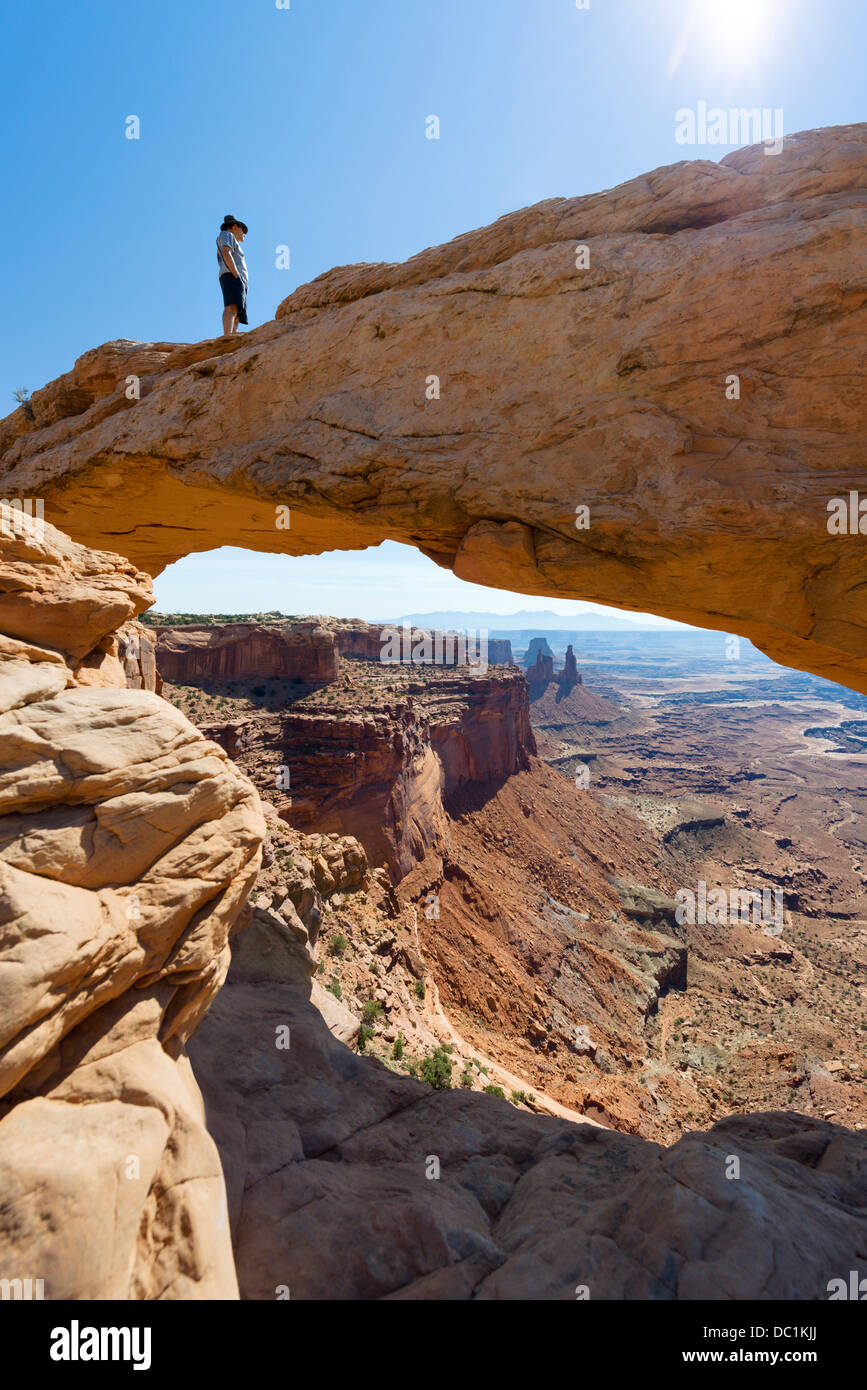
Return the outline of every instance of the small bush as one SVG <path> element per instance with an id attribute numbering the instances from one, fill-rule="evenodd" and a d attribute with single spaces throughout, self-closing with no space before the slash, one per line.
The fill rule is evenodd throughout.
<path id="1" fill-rule="evenodd" d="M 505 1099 L 505 1093 L 501 1087 L 491 1084 L 490 1084 L 483 1087 L 483 1091 L 488 1094 L 504 1099 Z"/>
<path id="2" fill-rule="evenodd" d="M 403 1060 L 404 1052 L 404 1040 L 402 1034 L 399 1034 L 393 1045 L 392 1052 L 392 1058 L 397 1061 Z"/>
<path id="3" fill-rule="evenodd" d="M 359 1030 L 358 1041 L 358 1052 L 364 1052 L 368 1041 L 373 1037 L 373 1028 L 366 1024 L 362 1023 Z"/>
<path id="4" fill-rule="evenodd" d="M 338 980 L 335 976 L 326 988 L 330 992 L 339 1000 L 342 998 L 342 990 Z"/>
<path id="5" fill-rule="evenodd" d="M 368 1000 L 363 1004 L 362 1015 L 365 1023 L 373 1023 L 384 1015 L 384 1007 L 381 1001 L 377 1000 Z"/>
<path id="6" fill-rule="evenodd" d="M 425 986 L 423 981 L 419 979 L 415 983 L 415 993 L 418 999 L 423 1000 L 425 999 Z"/>
<path id="7" fill-rule="evenodd" d="M 461 1074 L 460 1079 L 460 1086 L 465 1089 L 472 1089 L 474 1079 L 472 1073 L 468 1066 L 467 1066 Z"/>
<path id="8" fill-rule="evenodd" d="M 451 1089 L 451 1079 L 453 1064 L 451 1059 L 442 1047 L 437 1047 L 433 1053 L 423 1059 L 420 1069 L 420 1078 L 436 1090 L 444 1090 Z"/>
<path id="9" fill-rule="evenodd" d="M 346 950 L 348 943 L 346 936 L 341 933 L 337 933 L 331 940 L 329 944 L 329 953 L 334 956 L 342 956 Z"/>

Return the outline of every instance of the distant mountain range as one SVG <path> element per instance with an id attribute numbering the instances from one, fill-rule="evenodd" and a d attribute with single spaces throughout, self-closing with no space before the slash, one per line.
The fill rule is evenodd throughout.
<path id="1" fill-rule="evenodd" d="M 663 631 L 667 629 L 626 618 L 612 617 L 590 613 L 568 615 L 543 610 L 539 611 L 521 611 L 511 614 L 447 611 L 406 615 L 389 621 L 395 625 L 409 624 L 425 629 L 485 629 L 489 632 L 537 631 Z"/>

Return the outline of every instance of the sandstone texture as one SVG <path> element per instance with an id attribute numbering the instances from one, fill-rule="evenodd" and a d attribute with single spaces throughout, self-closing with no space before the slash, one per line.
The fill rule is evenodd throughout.
<path id="1" fill-rule="evenodd" d="M 156 628 L 156 659 L 161 676 L 170 681 L 181 683 L 218 679 L 254 682 L 263 679 L 280 678 L 315 684 L 326 684 L 337 678 L 339 667 L 339 652 L 332 633 L 315 620 L 307 622 L 266 626 L 256 623 Z"/>
<path id="2" fill-rule="evenodd" d="M 371 546 L 387 538 L 414 545 L 466 580 L 536 594 L 597 600 L 745 635 L 777 660 L 867 691 L 863 536 L 829 534 L 828 502 L 865 488 L 865 278 L 867 125 L 852 125 L 793 134 L 774 158 L 760 144 L 711 161 L 682 161 L 592 196 L 551 199 L 398 264 L 339 267 L 298 289 L 280 306 L 276 320 L 236 339 L 183 345 L 113 342 L 88 352 L 0 427 L 0 480 L 6 497 L 44 498 L 47 518 L 87 545 L 120 550 L 153 575 L 184 554 L 225 544 L 298 554 Z M 140 379 L 141 400 L 125 399 L 128 375 Z M 441 379 L 440 399 L 425 397 L 431 372 Z"/>
<path id="3" fill-rule="evenodd" d="M 0 1194 L 0 1277 L 43 1277 L 46 1299 L 236 1297 L 221 1167 L 186 1055 L 185 1044 L 222 983 L 229 962 L 229 936 L 240 920 L 257 871 L 264 825 L 255 791 L 217 746 L 206 741 L 181 713 L 144 686 L 152 672 L 147 642 L 134 618 L 151 601 L 150 580 L 118 555 L 87 551 L 46 525 L 0 543 Z"/>

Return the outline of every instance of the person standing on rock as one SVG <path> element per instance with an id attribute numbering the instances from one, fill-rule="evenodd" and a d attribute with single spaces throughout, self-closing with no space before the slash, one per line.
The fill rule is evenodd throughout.
<path id="1" fill-rule="evenodd" d="M 224 305 L 222 320 L 224 335 L 231 335 L 237 332 L 238 323 L 246 325 L 248 321 L 246 305 L 248 285 L 248 273 L 241 244 L 248 231 L 247 225 L 230 215 L 225 216 L 217 240 L 218 270 Z"/>

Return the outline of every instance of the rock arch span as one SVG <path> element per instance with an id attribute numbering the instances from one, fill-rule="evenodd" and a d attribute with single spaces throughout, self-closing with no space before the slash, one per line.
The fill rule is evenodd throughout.
<path id="1" fill-rule="evenodd" d="M 592 197 L 550 199 L 397 265 L 371 264 L 333 269 L 282 302 L 275 320 L 240 338 L 184 345 L 113 342 L 87 353 L 0 426 L 3 495 L 43 496 L 50 521 L 84 544 L 121 552 L 152 574 L 185 554 L 226 544 L 297 554 L 370 546 L 388 538 L 413 544 L 464 579 L 529 593 L 597 600 L 745 635 L 776 659 L 867 691 L 864 537 L 828 534 L 828 501 L 866 493 L 864 363 L 867 124 L 796 134 L 774 158 L 759 145 L 712 162 L 679 162 Z M 291 530 L 275 527 L 275 507 L 291 507 Z M 578 507 L 589 507 L 590 528 L 575 530 Z"/>

